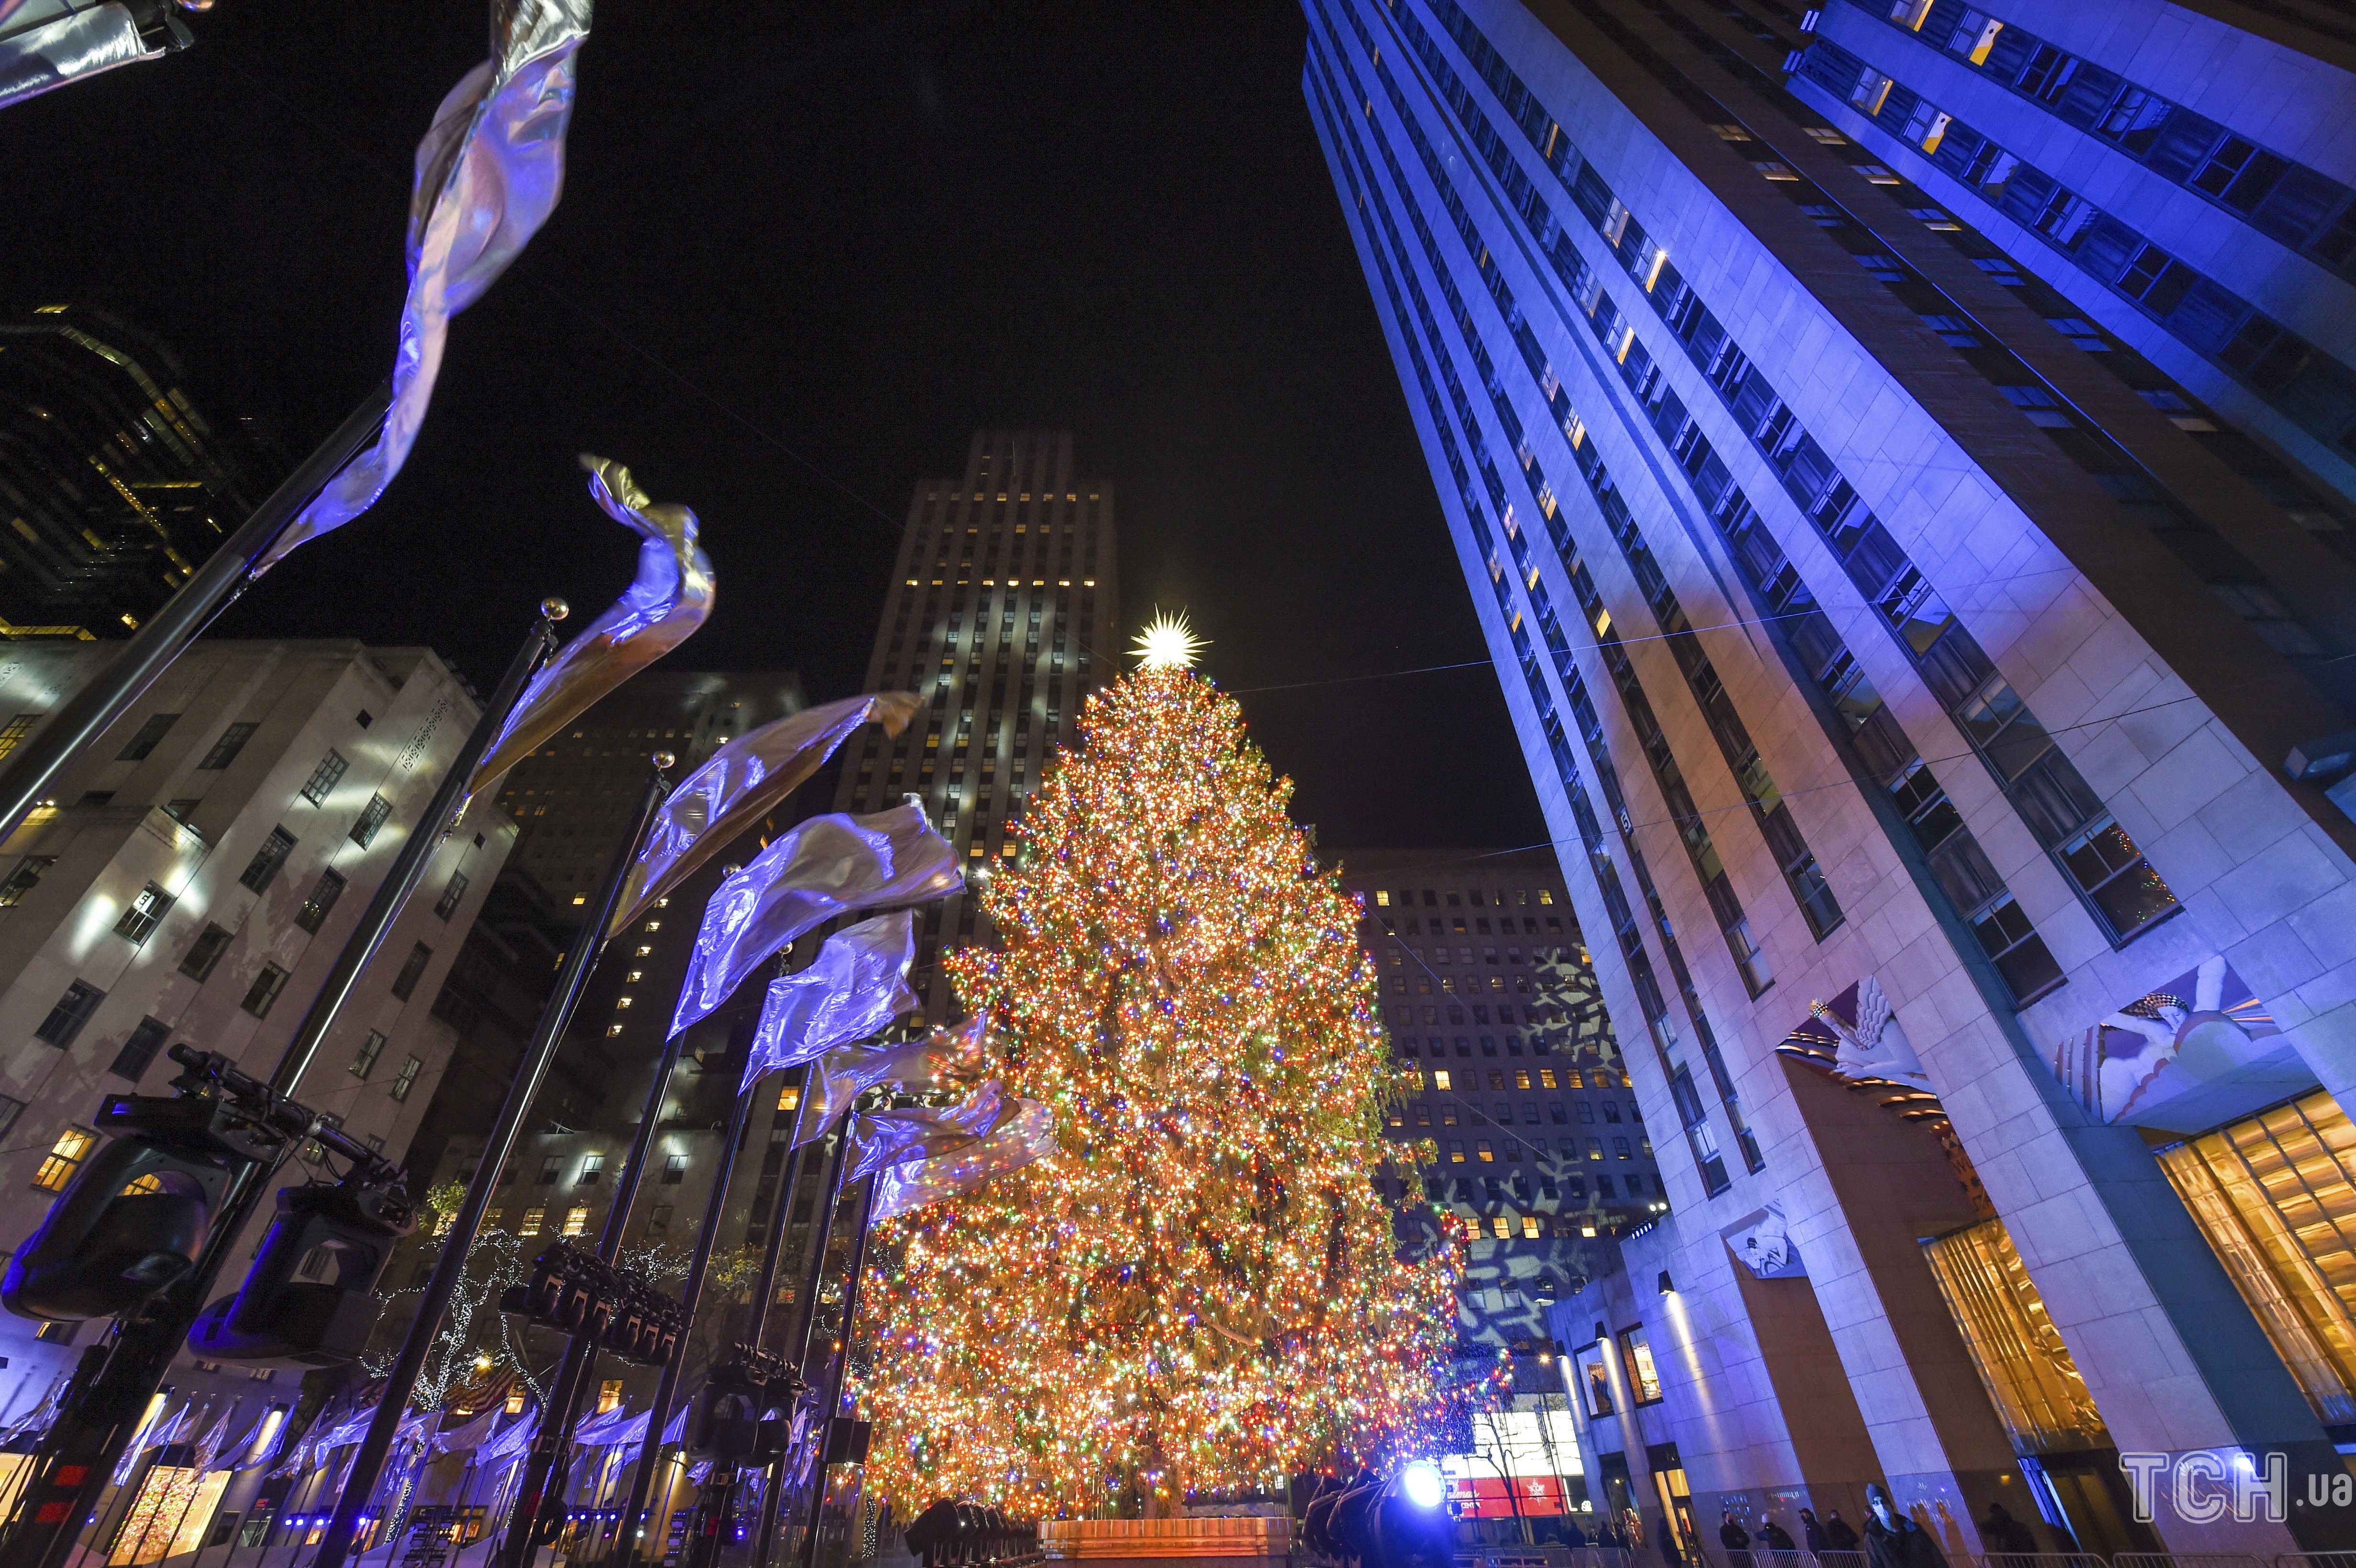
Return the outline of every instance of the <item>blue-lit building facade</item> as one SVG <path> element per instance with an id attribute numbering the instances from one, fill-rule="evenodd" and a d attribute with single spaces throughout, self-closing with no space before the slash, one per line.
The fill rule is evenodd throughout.
<path id="1" fill-rule="evenodd" d="M 2170 5 L 2047 6 L 2013 19 L 1952 3 L 1804 11 L 1781 0 L 1308 0 L 1307 99 L 1529 763 L 1658 1160 L 1666 1213 L 1618 1241 L 1617 1264 L 1550 1307 L 1597 1507 L 1633 1510 L 1648 1549 L 1715 1552 L 1721 1516 L 1797 1530 L 1799 1506 L 1858 1520 L 1877 1480 L 1950 1551 L 1987 1551 L 1978 1523 L 1999 1502 L 2050 1550 L 2286 1552 L 2349 1544 L 2351 1515 L 2306 1505 L 2309 1478 L 2344 1475 L 2356 1424 L 2356 1133 L 2340 1109 L 2356 1072 L 2356 578 L 2348 255 L 2356 55 L 2285 1 L 2243 27 Z M 2161 1486 L 2140 1520 L 2128 1470 L 2185 1460 L 2279 1482 L 2283 1519 Z"/>

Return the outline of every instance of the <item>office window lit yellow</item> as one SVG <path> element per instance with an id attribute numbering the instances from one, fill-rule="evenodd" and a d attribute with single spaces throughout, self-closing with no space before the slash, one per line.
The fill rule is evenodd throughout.
<path id="1" fill-rule="evenodd" d="M 54 1192 L 60 1191 L 68 1185 L 80 1164 L 96 1144 L 96 1134 L 76 1127 L 69 1127 L 60 1133 L 48 1155 L 43 1159 L 35 1175 L 32 1184 L 38 1189 Z"/>

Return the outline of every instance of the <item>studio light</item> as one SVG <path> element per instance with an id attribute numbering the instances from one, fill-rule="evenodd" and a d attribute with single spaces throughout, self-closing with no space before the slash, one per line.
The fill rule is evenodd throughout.
<path id="1" fill-rule="evenodd" d="M 1427 1460 L 1417 1460 L 1404 1467 L 1399 1476 L 1400 1492 L 1415 1506 L 1427 1509 L 1437 1509 L 1444 1500 L 1447 1489 L 1445 1479 L 1438 1467 Z"/>

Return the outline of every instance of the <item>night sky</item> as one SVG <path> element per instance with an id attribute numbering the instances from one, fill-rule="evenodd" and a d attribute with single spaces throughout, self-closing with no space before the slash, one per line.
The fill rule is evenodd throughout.
<path id="1" fill-rule="evenodd" d="M 487 685 L 548 592 L 593 614 L 627 581 L 633 541 L 588 503 L 573 455 L 584 449 L 629 463 L 652 497 L 695 507 L 720 580 L 718 610 L 673 666 L 799 668 L 814 699 L 849 694 L 861 678 L 913 482 L 957 475 L 976 426 L 1073 428 L 1082 473 L 1117 489 L 1124 622 L 1183 606 L 1213 644 L 1205 667 L 1233 690 L 1324 845 L 1517 847 L 1545 837 L 1493 672 L 1486 666 L 1393 678 L 1344 678 L 1484 658 L 1467 593 L 1299 88 L 1305 25 L 1287 3 L 691 5 L 605 0 L 584 54 L 565 199 L 519 263 L 455 325 L 433 411 L 406 470 L 374 512 L 281 566 L 219 625 L 224 635 L 339 636 L 434 645 Z M 209 417 L 256 416 L 292 453 L 308 449 L 390 367 L 411 152 L 440 98 L 485 51 L 480 5 L 348 6 L 220 0 L 190 52 L 76 85 L 7 112 L 6 288 L 12 306 L 83 300 L 126 314 L 177 347 Z"/>

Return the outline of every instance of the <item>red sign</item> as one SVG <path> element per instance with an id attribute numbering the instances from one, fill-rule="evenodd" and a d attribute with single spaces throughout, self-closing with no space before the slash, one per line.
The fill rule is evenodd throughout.
<path id="1" fill-rule="evenodd" d="M 1483 1519 L 1553 1517 L 1566 1512 L 1565 1483 L 1558 1477 L 1513 1477 L 1509 1492 L 1506 1479 L 1494 1477 L 1456 1477 L 1451 1480 L 1451 1497 L 1459 1518 Z"/>

